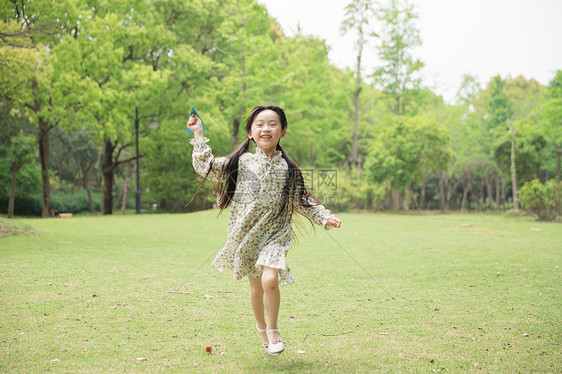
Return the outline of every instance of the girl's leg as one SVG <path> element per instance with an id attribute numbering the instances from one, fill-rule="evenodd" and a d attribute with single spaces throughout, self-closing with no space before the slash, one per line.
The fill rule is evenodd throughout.
<path id="1" fill-rule="evenodd" d="M 256 278 L 248 277 L 250 284 L 250 299 L 252 307 L 253 312 L 257 322 L 257 326 L 261 329 L 266 329 L 266 322 L 264 316 L 264 292 L 262 287 L 261 278 Z M 262 339 L 263 343 L 268 343 L 268 339 L 266 334 L 262 332 Z"/>
<path id="2" fill-rule="evenodd" d="M 280 305 L 280 293 L 278 283 L 278 269 L 268 267 L 264 266 L 261 278 L 261 283 L 264 295 L 263 298 L 263 302 L 268 319 L 267 325 L 267 329 L 278 329 L 277 324 Z M 272 332 L 268 334 L 270 342 L 280 339 L 280 335 L 279 332 Z"/>

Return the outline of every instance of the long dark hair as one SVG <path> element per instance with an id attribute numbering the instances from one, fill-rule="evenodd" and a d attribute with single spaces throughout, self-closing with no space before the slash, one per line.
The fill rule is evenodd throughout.
<path id="1" fill-rule="evenodd" d="M 288 166 L 288 172 L 282 194 L 281 199 L 281 208 L 276 217 L 277 217 L 290 208 L 293 214 L 296 204 L 306 207 L 319 204 L 318 199 L 311 193 L 307 189 L 304 183 L 303 175 L 299 167 L 288 155 L 278 142 L 275 149 L 280 151 L 283 159 L 285 160 Z M 225 182 L 219 183 L 213 191 L 217 197 L 218 205 L 221 211 L 227 208 L 233 200 L 235 194 L 238 174 L 238 165 L 240 156 L 249 151 L 251 139 L 247 139 L 227 156 L 228 162 L 223 174 Z M 277 114 L 281 123 L 282 131 L 287 129 L 288 125 L 287 119 L 284 111 L 281 107 L 271 105 L 269 106 L 254 106 L 250 114 L 247 118 L 245 128 L 246 134 L 250 133 L 252 125 L 257 115 L 264 110 L 272 110 Z M 199 191 L 213 167 L 214 160 L 213 160 L 207 173 L 190 202 L 192 201 Z"/>

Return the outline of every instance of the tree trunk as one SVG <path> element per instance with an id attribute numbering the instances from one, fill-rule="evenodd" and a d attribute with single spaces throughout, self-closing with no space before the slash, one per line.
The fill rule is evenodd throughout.
<path id="1" fill-rule="evenodd" d="M 391 202 L 392 210 L 399 210 L 400 208 L 400 190 L 392 190 L 391 193 Z"/>
<path id="2" fill-rule="evenodd" d="M 232 146 L 233 151 L 238 146 L 239 142 L 239 136 L 238 134 L 241 121 L 241 117 L 239 113 L 239 116 L 233 119 Z M 242 108 L 239 110 L 241 111 L 244 109 Z"/>
<path id="3" fill-rule="evenodd" d="M 410 194 L 410 199 L 412 202 L 416 210 L 420 210 L 421 209 L 420 204 L 418 200 L 415 195 L 413 188 L 409 187 L 408 186 L 407 190 Z"/>
<path id="4" fill-rule="evenodd" d="M 500 211 L 500 176 L 496 174 L 495 182 L 496 182 L 495 201 L 495 206 L 496 210 Z"/>
<path id="5" fill-rule="evenodd" d="M 467 204 L 468 192 L 469 192 L 471 188 L 471 184 L 470 181 L 464 184 L 463 185 L 463 195 L 461 203 L 461 210 L 467 210 Z"/>
<path id="6" fill-rule="evenodd" d="M 90 170 L 91 169 L 87 169 L 84 175 L 84 187 L 86 190 L 89 202 L 90 213 L 94 214 L 95 212 L 96 214 L 95 207 L 95 206 L 93 202 L 91 191 Z"/>
<path id="7" fill-rule="evenodd" d="M 42 108 L 42 102 L 39 97 L 37 80 L 32 80 L 32 93 L 35 98 L 32 109 L 38 115 L 38 142 L 39 156 L 41 168 L 41 188 L 42 210 L 42 217 L 46 218 L 51 216 L 50 207 L 50 188 L 48 171 L 49 159 L 49 135 L 50 127 L 48 122 L 41 116 L 39 114 Z"/>
<path id="8" fill-rule="evenodd" d="M 562 150 L 556 150 L 557 162 L 557 183 L 560 184 L 561 180 L 561 162 Z"/>
<path id="9" fill-rule="evenodd" d="M 91 193 L 91 169 L 93 165 L 91 162 L 88 166 L 87 161 L 82 160 L 80 163 L 80 168 L 82 171 L 82 185 L 85 190 L 86 190 L 89 202 L 90 213 L 96 213 L 95 210 L 95 205 L 94 205 Z"/>
<path id="10" fill-rule="evenodd" d="M 117 210 L 120 205 L 121 205 L 123 194 L 123 190 L 121 190 L 118 195 L 114 202 L 113 203 L 113 210 Z"/>
<path id="11" fill-rule="evenodd" d="M 121 212 L 122 216 L 126 214 L 126 210 L 127 196 L 128 183 L 133 170 L 131 163 L 129 163 L 124 183 L 122 199 Z"/>
<path id="12" fill-rule="evenodd" d="M 439 177 L 438 187 L 439 193 L 439 209 L 441 210 L 445 210 L 445 186 L 444 188 L 445 180 L 445 173 L 441 173 Z"/>
<path id="13" fill-rule="evenodd" d="M 103 207 L 102 212 L 104 215 L 108 214 L 112 214 L 113 206 L 113 198 L 112 194 L 113 186 L 113 178 L 114 170 L 115 166 L 113 162 L 113 154 L 115 146 L 110 140 L 106 140 L 105 143 L 104 153 L 104 157 L 102 165 L 102 172 L 104 181 L 103 192 Z"/>
<path id="14" fill-rule="evenodd" d="M 88 187 L 84 189 L 86 189 L 89 201 L 90 213 L 96 213 L 95 209 L 95 205 L 94 205 L 91 193 L 91 188 L 89 184 Z"/>
<path id="15" fill-rule="evenodd" d="M 240 124 L 242 122 L 242 118 L 245 110 L 244 104 L 242 104 L 239 109 L 238 117 L 233 120 L 232 146 L 233 151 L 238 145 L 239 143 L 239 136 L 238 136 Z M 242 96 L 245 104 L 247 87 L 246 82 L 246 77 L 247 75 L 245 63 L 245 53 L 244 46 L 242 46 L 241 55 L 242 80 Z M 244 28 L 244 22 L 241 27 Z"/>
<path id="16" fill-rule="evenodd" d="M 502 210 L 505 211 L 506 209 L 506 195 L 505 186 L 503 185 L 503 181 L 500 181 L 501 185 L 501 191 L 500 189 L 501 194 Z"/>
<path id="17" fill-rule="evenodd" d="M 61 155 L 61 156 L 58 161 L 58 167 L 57 174 L 61 187 L 63 184 L 63 160 L 65 157 Z M 56 155 L 56 151 L 55 149 L 55 153 Z M 65 152 L 64 150 L 63 152 Z"/>
<path id="18" fill-rule="evenodd" d="M 452 199 L 454 192 L 456 195 L 456 190 L 460 182 L 460 180 L 456 179 L 455 183 L 451 186 L 449 187 L 448 185 L 447 190 L 445 204 L 445 209 L 448 210 L 450 209 L 450 205 L 451 197 Z"/>
<path id="19" fill-rule="evenodd" d="M 484 177 L 486 189 L 486 197 L 485 201 L 486 203 L 486 210 L 493 208 L 493 206 L 492 201 L 493 203 L 492 194 L 492 185 L 491 185 L 488 171 L 486 170 L 484 174 Z"/>
<path id="20" fill-rule="evenodd" d="M 12 179 L 10 189 L 9 199 L 8 210 L 8 218 L 13 218 L 14 215 L 15 197 L 16 190 L 17 176 L 19 172 L 20 168 L 17 164 L 14 164 L 12 171 Z"/>
<path id="21" fill-rule="evenodd" d="M 513 123 L 509 119 L 508 122 L 511 132 L 511 175 L 512 183 L 513 205 L 513 209 L 518 210 L 519 208 L 517 188 L 516 164 L 515 161 L 515 131 Z"/>
<path id="22" fill-rule="evenodd" d="M 427 183 L 427 179 L 425 179 L 422 185 L 420 195 L 420 208 L 423 209 L 424 209 L 425 205 L 426 191 Z"/>
<path id="23" fill-rule="evenodd" d="M 359 96 L 362 89 L 361 84 L 361 70 L 360 72 L 361 64 L 361 58 L 362 50 L 361 47 L 358 51 L 357 59 L 356 82 L 356 89 L 354 95 L 354 128 L 352 148 L 352 152 L 351 163 L 352 165 L 356 164 L 358 159 L 357 156 L 357 140 L 358 124 L 359 102 Z"/>
<path id="24" fill-rule="evenodd" d="M 44 218 L 51 217 L 50 206 L 50 189 L 48 169 L 49 161 L 49 132 L 50 128 L 48 122 L 43 117 L 39 117 L 38 120 L 39 124 L 38 135 L 39 155 L 41 167 L 41 186 L 42 208 L 42 217 Z"/>

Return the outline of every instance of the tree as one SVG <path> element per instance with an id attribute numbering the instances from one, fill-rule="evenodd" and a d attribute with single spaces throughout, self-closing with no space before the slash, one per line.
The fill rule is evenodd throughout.
<path id="1" fill-rule="evenodd" d="M 419 88 L 421 80 L 418 74 L 420 70 L 424 65 L 421 60 L 413 58 L 413 49 L 422 44 L 419 35 L 419 31 L 416 27 L 415 22 L 417 15 L 414 11 L 414 6 L 410 4 L 408 0 L 391 0 L 389 5 L 379 10 L 378 15 L 381 31 L 379 35 L 382 42 L 378 50 L 378 55 L 383 65 L 374 72 L 373 76 L 375 83 L 381 86 L 385 92 L 392 97 L 394 114 L 401 115 L 405 113 L 405 107 L 408 97 Z"/>
<path id="2" fill-rule="evenodd" d="M 218 81 L 215 95 L 219 106 L 227 112 L 231 128 L 232 149 L 236 148 L 240 142 L 239 133 L 244 114 L 254 105 L 273 99 L 271 93 L 281 86 L 284 77 L 279 74 L 279 61 L 281 53 L 279 42 L 280 34 L 274 22 L 269 16 L 264 6 L 253 0 L 243 0 L 225 4 L 224 17 L 219 27 L 220 36 L 215 46 L 216 52 L 213 57 L 218 66 L 218 70 L 223 76 Z"/>
<path id="3" fill-rule="evenodd" d="M 352 146 L 352 153 L 349 160 L 351 165 L 358 163 L 357 144 L 357 136 L 359 117 L 359 96 L 362 89 L 361 68 L 361 64 L 363 49 L 367 42 L 365 35 L 366 33 L 376 37 L 374 32 L 369 33 L 367 29 L 370 22 L 375 15 L 371 0 L 352 0 L 345 8 L 345 18 L 342 23 L 341 30 L 343 34 L 351 31 L 356 32 L 357 38 L 355 43 L 356 59 L 354 103 L 354 126 Z"/>
<path id="4" fill-rule="evenodd" d="M 282 91 L 275 96 L 275 100 L 284 106 L 288 115 L 289 125 L 287 136 L 283 141 L 283 146 L 301 166 L 333 167 L 346 161 L 347 156 L 351 153 L 350 146 L 351 123 L 348 115 L 353 109 L 351 98 L 353 86 L 353 75 L 344 73 L 330 64 L 328 57 L 328 49 L 325 42 L 309 36 L 296 35 L 295 37 L 285 39 L 282 48 L 282 57 L 280 61 L 281 76 L 286 77 Z M 365 140 L 369 137 L 364 131 Z"/>
<path id="5" fill-rule="evenodd" d="M 95 167 L 99 164 L 100 158 L 100 152 L 94 141 L 89 129 L 85 127 L 69 131 L 63 131 L 58 127 L 53 130 L 51 146 L 52 155 L 51 159 L 52 163 L 51 168 L 56 170 L 59 177 L 59 182 L 57 186 L 60 189 L 71 183 L 71 193 L 74 194 L 76 188 L 85 188 L 89 201 L 90 212 L 95 214 L 95 208 L 92 197 L 92 176 L 95 172 Z"/>
<path id="6" fill-rule="evenodd" d="M 33 163 L 36 159 L 35 147 L 36 141 L 36 137 L 33 131 L 33 126 L 29 121 L 22 113 L 23 111 L 13 106 L 12 103 L 5 101 L 0 101 L 0 116 L 3 120 L 0 123 L 0 170 L 5 170 L 6 174 L 10 173 L 10 177 L 0 175 L 0 183 L 9 187 L 8 210 L 8 218 L 12 218 L 14 215 L 16 191 L 20 190 L 24 190 L 37 184 L 29 182 L 30 186 L 23 185 L 18 188 L 18 181 L 21 171 L 28 165 Z M 3 198 L 6 191 L 0 190 L 0 196 Z"/>
<path id="7" fill-rule="evenodd" d="M 468 74 L 464 74 L 461 84 L 457 93 L 456 101 L 459 106 L 464 108 L 465 111 L 469 111 L 474 110 L 473 103 L 477 98 L 481 89 L 479 81 L 477 77 L 473 75 Z"/>
<path id="8" fill-rule="evenodd" d="M 411 186 L 420 186 L 430 173 L 445 171 L 452 157 L 452 153 L 448 146 L 449 139 L 447 129 L 433 120 L 418 116 L 407 118 L 398 118 L 395 125 L 384 130 L 373 147 L 367 167 L 372 180 L 376 182 L 382 182 L 388 180 L 392 189 L 404 192 L 411 191 Z M 393 208 L 398 208 L 394 201 Z"/>
<path id="9" fill-rule="evenodd" d="M 515 153 L 516 149 L 515 136 L 515 128 L 513 122 L 513 116 L 516 112 L 503 91 L 506 82 L 498 75 L 498 76 L 493 77 L 490 83 L 490 98 L 487 103 L 488 111 L 488 122 L 489 128 L 496 132 L 499 129 L 503 129 L 506 124 L 511 133 L 510 171 L 512 187 L 513 207 L 514 210 L 520 209 L 519 208 L 517 197 L 517 179 Z"/>
<path id="10" fill-rule="evenodd" d="M 539 110 L 540 122 L 544 131 L 549 144 L 549 148 L 553 151 L 556 156 L 556 168 L 555 170 L 557 183 L 560 184 L 561 178 L 562 137 L 562 70 L 558 70 L 549 85 L 546 94 L 547 101 L 541 105 Z"/>
<path id="11" fill-rule="evenodd" d="M 562 144 L 562 70 L 558 70 L 549 85 L 546 94 L 546 102 L 542 104 L 538 111 L 539 115 L 539 122 L 549 145 L 544 148 L 552 150 L 556 158 L 556 164 L 555 171 L 557 184 L 556 185 L 556 194 L 557 214 L 561 215 L 560 192 L 561 170 Z"/>
<path id="12" fill-rule="evenodd" d="M 38 128 L 37 139 L 41 169 L 41 185 L 42 217 L 50 217 L 49 156 L 49 131 L 56 126 L 72 120 L 68 113 L 77 113 L 82 100 L 82 87 L 73 84 L 74 69 L 70 68 L 73 63 L 73 59 L 65 60 L 57 59 L 57 51 L 60 46 L 60 41 L 75 36 L 80 23 L 78 15 L 78 0 L 69 0 L 63 3 L 44 0 L 35 0 L 26 2 L 11 1 L 8 6 L 0 8 L 0 18 L 4 24 L 10 25 L 10 33 L 26 39 L 25 44 L 8 42 L 2 49 L 11 48 L 10 55 L 22 55 L 18 49 L 23 47 L 31 51 L 35 60 L 28 56 L 27 62 L 21 70 L 23 74 L 4 91 L 4 98 L 27 108 L 29 116 Z M 6 43 L 7 39 L 4 35 L 1 39 Z"/>
<path id="13" fill-rule="evenodd" d="M 81 94 L 84 107 L 66 128 L 89 127 L 103 145 L 102 167 L 103 185 L 103 214 L 111 214 L 113 209 L 113 192 L 114 172 L 119 165 L 129 162 L 137 156 L 122 159 L 123 152 L 134 143 L 134 116 L 136 107 L 141 107 L 141 115 L 157 112 L 156 106 L 161 99 L 152 100 L 163 92 L 167 79 L 162 71 L 157 71 L 159 59 L 167 53 L 161 44 L 168 36 L 167 32 L 162 32 L 155 16 L 155 8 L 153 4 L 142 1 L 131 1 L 125 4 L 117 2 L 102 6 L 86 8 L 80 15 L 83 20 L 75 32 L 75 38 L 65 38 L 57 52 L 60 59 L 72 61 L 73 65 L 68 69 L 74 72 L 72 87 L 81 87 Z"/>
<path id="14" fill-rule="evenodd" d="M 11 164 L 12 174 L 12 178 L 9 197 L 8 212 L 8 218 L 12 218 L 14 215 L 14 206 L 16 190 L 17 177 L 22 167 L 31 162 L 35 159 L 35 155 L 33 153 L 35 142 L 35 137 L 31 135 L 27 135 L 21 130 L 16 136 L 11 137 L 8 151 L 9 163 Z"/>

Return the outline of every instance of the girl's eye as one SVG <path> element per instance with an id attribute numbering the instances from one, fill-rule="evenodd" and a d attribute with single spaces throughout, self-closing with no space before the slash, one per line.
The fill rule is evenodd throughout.
<path id="1" fill-rule="evenodd" d="M 258 123 L 254 125 L 256 125 L 256 127 L 260 127 L 264 124 Z"/>

